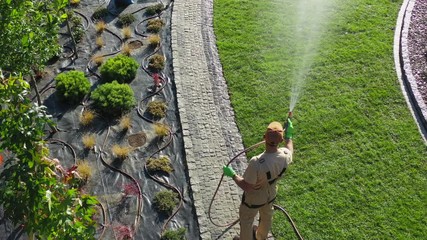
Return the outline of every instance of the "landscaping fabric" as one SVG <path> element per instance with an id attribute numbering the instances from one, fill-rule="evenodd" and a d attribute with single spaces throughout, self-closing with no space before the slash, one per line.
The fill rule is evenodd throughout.
<path id="1" fill-rule="evenodd" d="M 77 44 L 77 54 L 73 50 L 73 43 L 65 25 L 61 27 L 60 42 L 63 46 L 61 55 L 49 62 L 37 84 L 42 103 L 47 106 L 49 112 L 57 126 L 58 132 L 53 132 L 46 126 L 46 141 L 50 149 L 50 157 L 58 159 L 65 170 L 82 161 L 88 162 L 92 170 L 91 176 L 81 190 L 95 196 L 100 200 L 99 213 L 96 217 L 99 224 L 96 238 L 109 239 L 122 239 L 128 229 L 133 239 L 160 239 L 160 234 L 167 230 L 186 229 L 186 239 L 199 239 L 199 232 L 187 174 L 181 129 L 175 96 L 175 92 L 171 62 L 170 31 L 171 2 L 163 2 L 165 8 L 161 13 L 150 16 L 146 14 L 146 8 L 159 3 L 155 1 L 136 1 L 126 7 L 116 7 L 114 1 L 83 1 L 77 6 L 70 8 L 82 21 L 84 32 L 82 39 Z M 108 113 L 97 113 L 95 120 L 86 126 L 81 125 L 80 118 L 84 110 L 93 108 L 89 93 L 80 104 L 72 105 L 59 99 L 55 89 L 55 76 L 62 72 L 73 70 L 83 71 L 90 82 L 92 91 L 103 83 L 99 73 L 99 68 L 91 61 L 95 55 L 104 57 L 104 61 L 119 54 L 126 42 L 132 47 L 131 56 L 140 64 L 135 78 L 130 84 L 135 94 L 137 105 L 128 113 L 132 126 L 126 131 L 119 125 L 119 118 Z M 176 214 L 168 221 L 169 215 L 160 214 L 153 206 L 153 200 L 156 193 L 166 190 L 177 191 L 182 194 L 182 198 L 175 208 Z M 149 157 L 157 158 L 163 156 L 170 158 L 174 171 L 169 174 L 163 173 L 149 173 L 143 169 Z M 156 48 L 148 46 L 148 38 L 152 33 L 146 32 L 146 22 L 153 18 L 161 18 L 165 23 L 160 32 L 161 44 Z M 158 53 L 165 57 L 165 68 L 159 72 L 163 84 L 153 89 L 153 74 L 147 67 L 149 57 Z M 12 226 L 0 210 L 1 225 L 0 230 L 0 239 L 28 239 L 18 226 Z M 146 111 L 147 104 L 155 100 L 166 101 L 167 109 L 165 118 L 152 118 Z M 117 24 L 118 15 L 133 14 L 136 20 L 130 26 L 132 30 L 132 37 L 128 39 L 122 37 L 122 27 Z M 108 8 L 108 13 L 104 18 L 108 28 L 101 33 L 97 33 L 95 29 L 96 20 L 91 18 L 94 12 L 103 7 Z M 116 144 L 123 146 L 133 146 L 133 151 L 122 161 L 114 156 L 111 149 Z M 171 135 L 163 137 L 157 137 L 154 129 L 155 123 L 163 123 L 170 127 Z M 96 143 L 93 149 L 85 149 L 81 138 L 87 134 L 96 134 Z M 105 44 L 101 48 L 96 47 L 96 36 L 103 38 Z M 134 189 L 139 186 L 141 195 L 136 191 L 126 193 L 126 189 Z M 36 93 L 32 92 L 32 99 L 37 102 Z"/>

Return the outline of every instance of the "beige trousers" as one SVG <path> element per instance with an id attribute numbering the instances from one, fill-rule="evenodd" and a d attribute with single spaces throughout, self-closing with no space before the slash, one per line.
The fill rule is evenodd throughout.
<path id="1" fill-rule="evenodd" d="M 262 240 L 267 239 L 268 233 L 270 230 L 272 224 L 273 208 L 273 203 L 269 203 L 259 208 L 249 208 L 243 204 L 240 205 L 239 213 L 240 221 L 240 240 L 253 240 L 253 230 L 252 225 L 253 227 L 255 215 L 259 212 L 260 217 L 259 224 L 256 235 L 256 240 Z"/>

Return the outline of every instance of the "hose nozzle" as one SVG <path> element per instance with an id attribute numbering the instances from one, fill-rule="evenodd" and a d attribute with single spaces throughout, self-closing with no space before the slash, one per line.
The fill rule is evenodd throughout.
<path id="1" fill-rule="evenodd" d="M 293 113 L 294 112 L 290 111 L 288 113 L 288 118 L 292 119 L 291 118 L 293 117 Z"/>

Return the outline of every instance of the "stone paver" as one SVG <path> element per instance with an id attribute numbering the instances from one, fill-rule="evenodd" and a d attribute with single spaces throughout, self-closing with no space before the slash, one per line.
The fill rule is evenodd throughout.
<path id="1" fill-rule="evenodd" d="M 174 1 L 171 25 L 173 65 L 179 113 L 183 130 L 184 144 L 194 202 L 200 230 L 200 239 L 231 239 L 238 231 L 238 224 L 231 228 L 215 226 L 234 222 L 238 217 L 238 209 L 240 202 L 240 191 L 231 179 L 224 179 L 212 206 L 211 217 L 215 224 L 211 222 L 208 212 L 209 206 L 222 174 L 222 166 L 243 149 L 242 141 L 235 122 L 233 110 L 230 105 L 227 88 L 222 73 L 222 68 L 218 58 L 212 26 L 212 12 L 213 2 L 200 0 Z M 233 166 L 239 170 L 245 169 L 245 158 L 243 155 Z"/>

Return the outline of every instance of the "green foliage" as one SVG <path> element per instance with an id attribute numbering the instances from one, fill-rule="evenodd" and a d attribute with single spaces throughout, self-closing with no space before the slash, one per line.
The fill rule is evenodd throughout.
<path id="1" fill-rule="evenodd" d="M 151 57 L 150 57 L 148 66 L 152 71 L 157 72 L 164 69 L 165 57 L 163 55 L 157 54 L 155 54 Z"/>
<path id="2" fill-rule="evenodd" d="M 284 121 L 291 97 L 295 97 L 298 92 L 294 87 L 303 87 L 294 110 L 295 144 L 294 162 L 289 168 L 284 179 L 280 181 L 277 204 L 284 206 L 291 215 L 305 239 L 424 239 L 427 234 L 426 222 L 427 172 L 426 158 L 427 152 L 398 84 L 393 57 L 393 41 L 397 15 L 403 1 L 374 1 L 366 0 L 328 1 L 336 3 L 324 11 L 330 19 L 317 20 L 318 28 L 310 25 L 298 25 L 298 13 L 296 9 L 298 1 L 246 1 L 242 4 L 234 4 L 229 0 L 214 1 L 215 32 L 220 56 L 238 126 L 246 147 L 259 142 L 268 123 L 274 120 Z M 272 231 L 277 239 L 295 239 L 295 235 L 283 213 L 276 212 Z M 316 49 L 307 48 L 309 55 L 304 55 L 298 45 L 306 43 L 313 35 L 297 35 L 295 30 L 305 26 L 322 34 Z M 312 62 L 305 75 L 292 75 L 302 70 L 302 57 Z M 309 5 L 312 14 L 303 21 L 308 24 L 321 9 Z M 249 157 L 264 150 L 260 147 L 257 151 L 249 152 Z"/>
<path id="3" fill-rule="evenodd" d="M 15 1 L 3 0 L 0 3 L 0 14 L 1 18 L 0 25 L 0 66 L 5 70 L 12 72 L 19 72 L 28 73 L 32 69 L 40 69 L 44 63 L 59 52 L 60 48 L 57 41 L 58 35 L 59 25 L 66 17 L 63 10 L 68 3 L 68 0 L 43 1 L 31 0 L 33 1 L 17 0 Z"/>
<path id="4" fill-rule="evenodd" d="M 108 15 L 109 13 L 107 8 L 106 7 L 103 7 L 96 9 L 92 16 L 94 19 L 98 20 L 102 19 Z"/>
<path id="5" fill-rule="evenodd" d="M 153 201 L 153 204 L 157 211 L 168 215 L 172 214 L 173 210 L 178 203 L 178 194 L 174 192 L 169 190 L 164 190 L 166 191 L 161 191 L 156 194 Z"/>
<path id="6" fill-rule="evenodd" d="M 130 13 L 122 15 L 121 14 L 118 18 L 118 19 L 117 23 L 121 26 L 127 26 L 133 23 L 136 19 L 134 15 Z"/>
<path id="7" fill-rule="evenodd" d="M 151 16 L 155 14 L 160 14 L 163 9 L 164 9 L 164 5 L 161 3 L 159 3 L 148 7 L 146 10 L 146 14 L 149 16 Z"/>
<path id="8" fill-rule="evenodd" d="M 162 171 L 167 173 L 171 173 L 174 169 L 173 168 L 170 159 L 166 156 L 162 156 L 164 157 L 156 158 L 149 158 L 147 161 L 147 170 L 151 172 Z"/>
<path id="9" fill-rule="evenodd" d="M 135 78 L 137 70 L 139 65 L 136 60 L 130 57 L 120 54 L 115 57 L 108 59 L 100 69 L 101 76 L 104 81 L 109 82 L 116 80 L 120 83 L 129 83 Z"/>
<path id="10" fill-rule="evenodd" d="M 168 230 L 162 235 L 161 240 L 183 240 L 187 239 L 185 237 L 186 229 L 184 228 L 180 228 L 176 230 Z"/>
<path id="11" fill-rule="evenodd" d="M 156 33 L 160 32 L 160 31 L 164 25 L 164 23 L 162 19 L 149 19 L 147 23 L 147 31 L 152 33 Z"/>
<path id="12" fill-rule="evenodd" d="M 71 10 L 70 9 L 67 13 L 68 19 L 70 25 L 71 31 L 73 35 L 76 42 L 80 42 L 83 37 L 85 32 L 84 27 L 82 23 L 82 19 Z"/>
<path id="13" fill-rule="evenodd" d="M 167 104 L 163 101 L 156 100 L 149 103 L 147 109 L 149 113 L 155 117 L 162 118 L 166 116 Z"/>
<path id="14" fill-rule="evenodd" d="M 58 176 L 54 172 L 57 163 L 47 158 L 49 152 L 43 141 L 45 124 L 52 124 L 45 111 L 45 107 L 35 105 L 27 98 L 29 86 L 22 78 L 13 76 L 7 79 L 1 76 L 0 87 L 0 122 L 0 153 L 7 149 L 9 153 L 3 168 L 0 173 L 0 201 L 4 209 L 6 218 L 11 220 L 13 224 L 22 224 L 24 230 L 31 237 L 35 236 L 41 239 L 93 239 L 96 231 L 95 223 L 92 217 L 96 212 L 95 205 L 99 202 L 93 197 L 80 194 L 77 190 L 66 184 L 62 183 Z"/>
<path id="15" fill-rule="evenodd" d="M 121 115 L 129 110 L 136 105 L 133 89 L 127 84 L 121 84 L 116 81 L 112 81 L 114 82 L 104 84 L 95 89 L 91 95 L 95 106 L 100 109 L 103 113 L 107 113 L 111 114 L 115 116 Z"/>
<path id="16" fill-rule="evenodd" d="M 60 97 L 67 101 L 71 103 L 78 103 L 85 95 L 89 93 L 90 89 L 90 84 L 89 80 L 85 77 L 83 72 L 74 70 L 72 71 L 61 73 L 56 76 L 56 88 L 58 93 Z"/>

